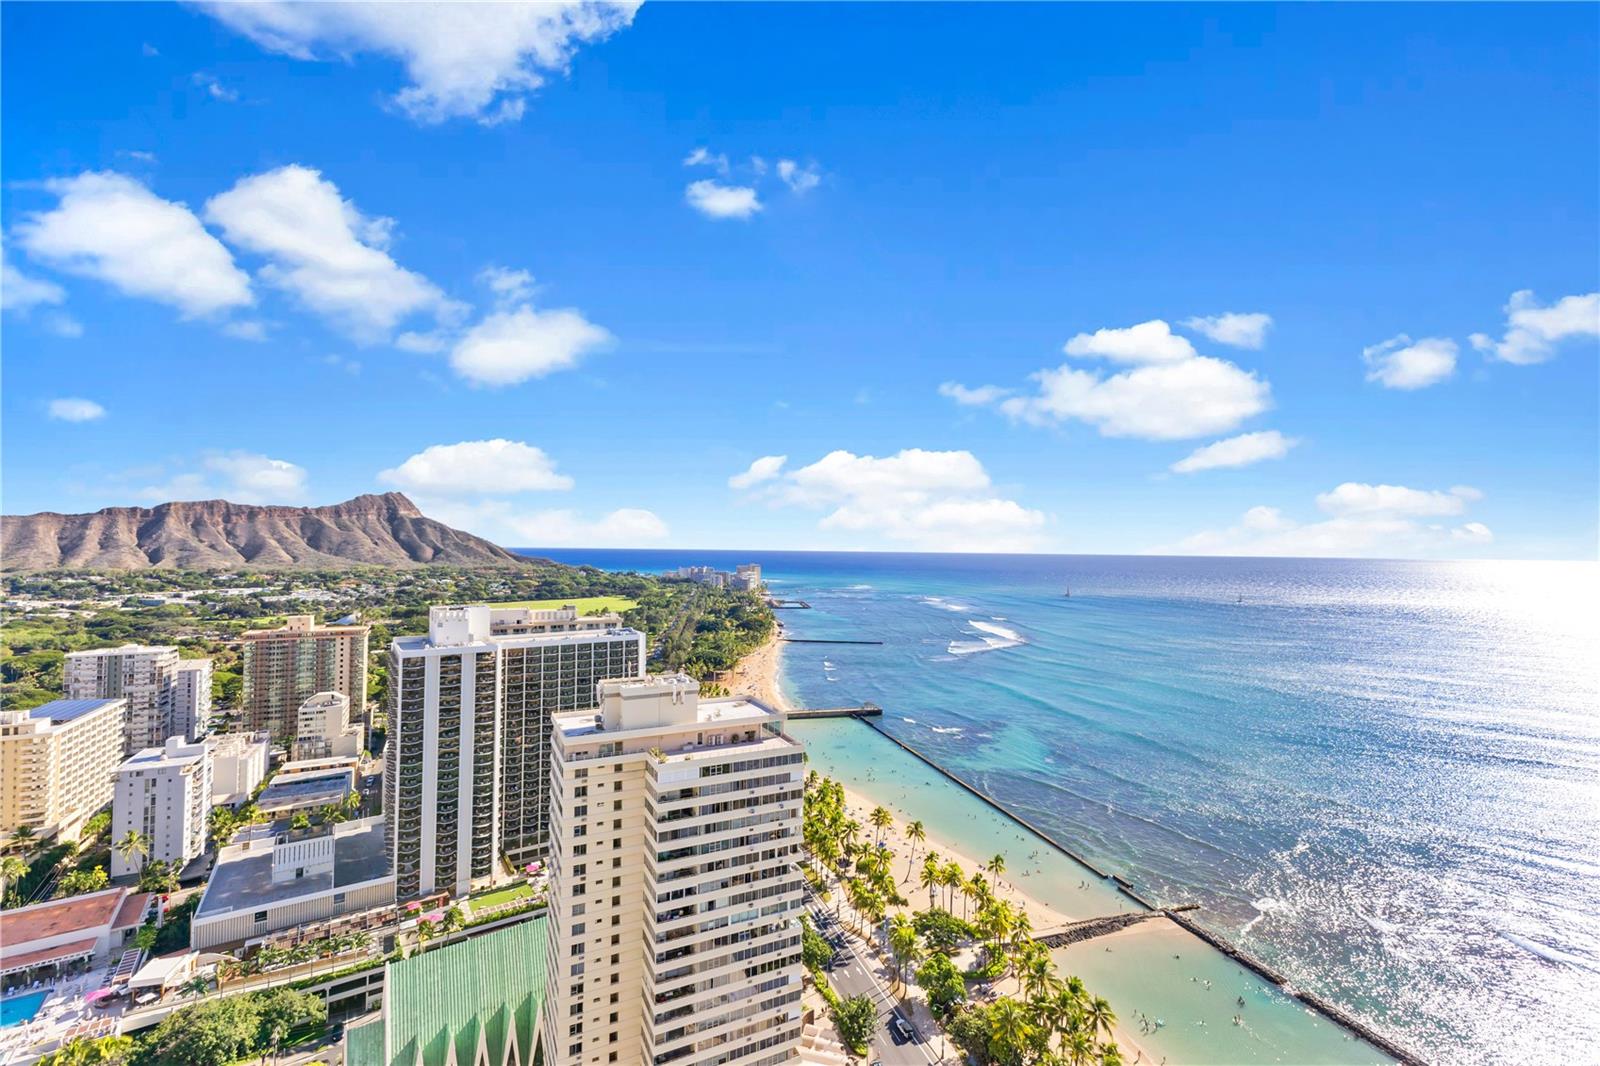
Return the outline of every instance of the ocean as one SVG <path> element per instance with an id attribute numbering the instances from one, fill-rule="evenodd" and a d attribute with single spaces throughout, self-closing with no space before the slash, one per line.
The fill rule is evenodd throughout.
<path id="1" fill-rule="evenodd" d="M 883 645 L 787 644 L 782 684 L 798 706 L 879 703 L 885 729 L 1161 904 L 1198 903 L 1197 920 L 1429 1060 L 1439 1062 L 1591 1061 L 1600 1033 L 1600 564 L 1586 563 L 1434 563 L 1386 561 L 529 549 L 561 561 L 652 572 L 687 564 L 761 563 L 773 593 L 812 604 L 779 613 L 791 637 L 883 640 Z"/>

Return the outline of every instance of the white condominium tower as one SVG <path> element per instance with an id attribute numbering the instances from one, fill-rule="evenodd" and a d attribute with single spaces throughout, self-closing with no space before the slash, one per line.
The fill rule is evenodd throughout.
<path id="1" fill-rule="evenodd" d="M 492 875 L 501 856 L 518 863 L 544 854 L 547 831 L 548 740 L 553 712 L 595 705 L 596 683 L 608 677 L 640 677 L 644 659 L 644 635 L 621 626 L 618 617 L 579 620 L 575 613 L 493 609 L 478 605 L 432 607 L 427 636 L 398 638 L 390 645 L 388 742 L 385 750 L 384 801 L 400 899 L 440 891 L 465 894 L 473 881 Z M 546 613 L 563 617 L 540 619 L 530 616 Z"/>
<path id="2" fill-rule="evenodd" d="M 147 748 L 161 746 L 172 733 L 172 717 L 174 678 L 179 662 L 178 649 L 172 646 L 144 646 L 129 644 L 120 647 L 67 653 L 64 669 L 66 699 L 123 699 L 127 701 L 123 753 L 129 755 Z"/>
<path id="3" fill-rule="evenodd" d="M 180 659 L 174 674 L 171 727 L 171 734 L 191 741 L 197 740 L 209 731 L 212 706 L 213 662 L 210 658 Z"/>
<path id="4" fill-rule="evenodd" d="M 801 835 L 804 748 L 784 732 L 781 715 L 747 698 L 698 700 L 698 682 L 679 675 L 602 683 L 600 712 L 562 714 L 556 718 L 551 781 L 552 823 L 548 969 L 542 1028 L 545 1061 L 553 1066 L 623 1063 L 758 1066 L 791 1062 L 799 1052 L 802 980 L 800 912 L 803 880 L 796 865 Z"/>
<path id="5" fill-rule="evenodd" d="M 162 861 L 171 864 L 175 872 L 204 852 L 212 800 L 212 750 L 207 742 L 187 744 L 179 737 L 172 737 L 162 746 L 141 751 L 118 766 L 113 804 L 111 874 L 114 878 L 139 872 L 148 861 Z M 117 846 L 130 831 L 140 833 L 146 841 L 147 853 L 124 856 Z"/>

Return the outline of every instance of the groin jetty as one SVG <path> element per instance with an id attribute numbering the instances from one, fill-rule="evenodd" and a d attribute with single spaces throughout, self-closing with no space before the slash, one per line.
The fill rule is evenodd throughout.
<path id="1" fill-rule="evenodd" d="M 866 703 L 858 706 L 788 710 L 786 717 L 793 720 L 807 720 L 835 718 L 856 718 L 860 719 L 883 716 L 883 708 L 871 703 Z"/>
<path id="2" fill-rule="evenodd" d="M 811 605 L 807 602 L 802 600 L 790 600 L 774 598 L 769 598 L 767 601 L 768 606 L 773 609 L 811 609 Z"/>
<path id="3" fill-rule="evenodd" d="M 839 717 L 856 717 L 868 727 L 983 803 L 1001 816 L 1022 827 L 1057 851 L 1093 872 L 1103 880 L 1112 881 L 1119 892 L 1145 909 L 1142 914 L 1113 917 L 1130 919 L 1126 924 L 1163 916 L 1313 1010 L 1322 1014 L 1405 1066 L 1427 1066 L 1424 1060 L 1373 1029 L 1341 1008 L 1312 993 L 1294 987 L 1287 977 L 1218 935 L 1197 924 L 1188 914 L 1198 907 L 1192 904 L 1171 908 L 1163 908 L 1139 894 L 1125 877 L 1111 874 L 1057 840 L 1044 830 L 1007 809 L 911 745 L 887 732 L 878 722 L 861 715 L 835 715 Z M 1110 922 L 1113 916 L 1073 924 L 1078 925 Z M 1070 926 L 1049 932 L 1054 935 L 1067 936 Z M 1078 937 L 1104 935 L 1101 930 Z"/>

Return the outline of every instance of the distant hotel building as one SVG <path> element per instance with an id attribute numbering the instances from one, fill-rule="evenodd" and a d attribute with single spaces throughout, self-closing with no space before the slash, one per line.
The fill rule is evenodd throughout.
<path id="1" fill-rule="evenodd" d="M 172 737 L 161 747 L 147 749 L 124 761 L 117 770 L 113 805 L 111 875 L 117 877 L 138 873 L 148 862 L 159 860 L 171 864 L 176 872 L 205 851 L 212 790 L 212 753 L 206 741 L 187 745 L 181 737 Z M 148 840 L 149 854 L 126 859 L 116 847 L 132 830 Z"/>
<path id="2" fill-rule="evenodd" d="M 128 702 L 124 725 L 123 755 L 129 755 L 147 748 L 161 746 L 172 733 L 174 681 L 179 661 L 178 649 L 172 646 L 143 646 L 128 644 L 120 647 L 67 653 L 64 664 L 65 694 L 68 699 L 123 699 Z"/>
<path id="3" fill-rule="evenodd" d="M 602 682 L 600 712 L 562 714 L 556 718 L 551 784 L 552 818 L 549 967 L 542 1023 L 544 1057 L 553 1066 L 623 1063 L 730 1064 L 764 1066 L 793 1061 L 800 1040 L 802 979 L 800 914 L 803 881 L 796 864 L 800 846 L 804 749 L 782 731 L 781 715 L 748 698 L 700 700 L 694 679 L 677 676 Z"/>
<path id="4" fill-rule="evenodd" d="M 311 615 L 290 616 L 282 629 L 248 631 L 242 635 L 242 727 L 248 730 L 267 730 L 275 741 L 293 742 L 299 708 L 306 700 L 320 692 L 340 692 L 347 697 L 356 720 L 365 724 L 369 625 L 317 625 Z"/>
<path id="5" fill-rule="evenodd" d="M 198 740 L 209 731 L 212 706 L 213 664 L 210 658 L 180 659 L 173 676 L 171 735 L 178 736 L 190 741 Z"/>
<path id="6" fill-rule="evenodd" d="M 85 821 L 112 801 L 116 769 L 122 758 L 127 700 L 57 700 L 29 710 L 0 712 L 0 831 L 7 835 L 26 826 L 41 837 L 75 838 Z"/>
<path id="7" fill-rule="evenodd" d="M 681 567 L 663 574 L 667 578 L 690 580 L 713 587 L 755 591 L 763 587 L 760 564 L 739 564 L 733 572 L 717 570 L 709 566 L 693 566 Z"/>
<path id="8" fill-rule="evenodd" d="M 389 732 L 384 779 L 384 809 L 390 820 L 398 892 L 401 898 L 437 891 L 465 893 L 472 881 L 491 875 L 500 856 L 515 864 L 543 856 L 547 838 L 547 786 L 551 714 L 595 705 L 596 684 L 604 678 L 641 676 L 645 651 L 643 633 L 623 627 L 617 615 L 582 617 L 571 607 L 552 612 L 474 606 L 433 607 L 427 636 L 398 638 L 391 643 Z"/>
<path id="9" fill-rule="evenodd" d="M 213 757 L 212 788 L 212 802 L 214 806 L 236 807 L 242 804 L 265 778 L 270 764 L 270 736 L 265 732 L 220 734 L 208 738 Z"/>

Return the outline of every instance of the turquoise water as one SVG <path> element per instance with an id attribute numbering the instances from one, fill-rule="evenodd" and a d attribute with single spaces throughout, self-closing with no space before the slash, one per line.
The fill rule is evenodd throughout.
<path id="1" fill-rule="evenodd" d="M 23 1024 L 31 1020 L 38 1012 L 49 995 L 48 990 L 18 995 L 0 1000 L 0 1029 Z"/>
<path id="2" fill-rule="evenodd" d="M 1430 1060 L 1448 1062 L 1590 1061 L 1600 1033 L 1600 759 L 1600 568 L 1594 564 L 1438 563 L 1058 557 L 720 553 L 544 553 L 607 567 L 656 569 L 688 563 L 762 562 L 775 592 L 811 601 L 813 610 L 782 613 L 792 636 L 882 639 L 883 645 L 787 645 L 786 686 L 801 705 L 875 702 L 886 708 L 885 728 L 1161 903 L 1198 902 L 1198 920 Z M 1155 996 L 1161 975 L 1129 991 Z"/>

